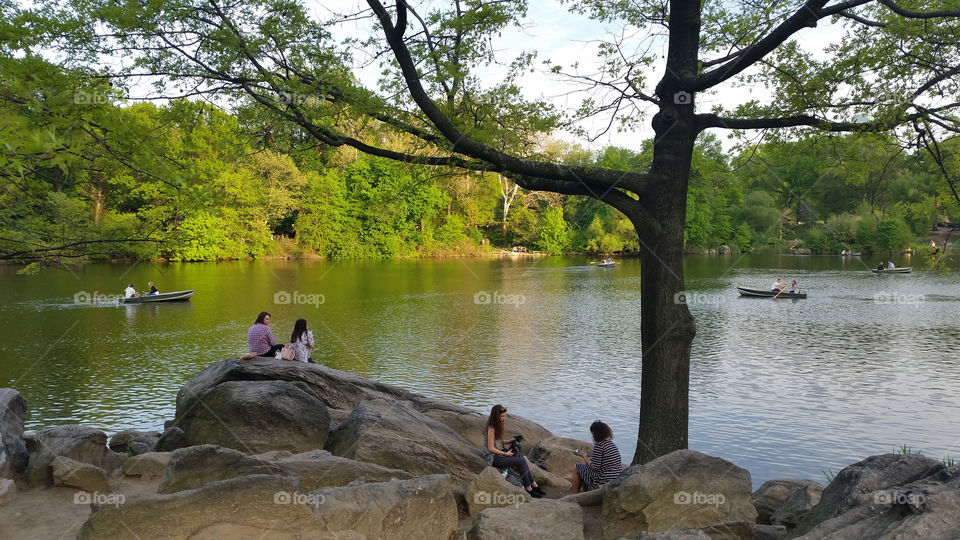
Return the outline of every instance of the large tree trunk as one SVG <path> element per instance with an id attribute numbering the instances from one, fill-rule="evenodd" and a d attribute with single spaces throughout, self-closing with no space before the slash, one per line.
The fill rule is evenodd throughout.
<path id="1" fill-rule="evenodd" d="M 683 91 L 683 78 L 696 75 L 700 21 L 699 3 L 682 0 L 671 0 L 671 32 L 666 75 L 657 88 L 660 110 L 652 122 L 656 134 L 650 186 L 638 203 L 636 215 L 628 215 L 640 234 L 641 258 L 641 335 L 643 354 L 642 361 L 641 406 L 637 449 L 633 459 L 636 465 L 688 446 L 690 350 L 695 333 L 695 323 L 679 293 L 684 290 L 683 251 L 687 191 L 693 150 L 698 130 L 694 115 L 693 95 Z"/>

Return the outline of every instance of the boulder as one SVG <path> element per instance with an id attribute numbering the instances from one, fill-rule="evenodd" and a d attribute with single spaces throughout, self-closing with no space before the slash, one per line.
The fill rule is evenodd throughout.
<path id="1" fill-rule="evenodd" d="M 418 397 L 411 400 L 414 407 L 426 416 L 447 426 L 472 445 L 479 447 L 483 446 L 484 430 L 488 415 L 468 409 L 459 405 L 433 398 Z M 523 436 L 522 448 L 527 455 L 541 440 L 554 436 L 549 431 L 533 421 L 511 414 L 506 421 L 506 430 L 505 437 L 512 438 L 518 434 Z"/>
<path id="2" fill-rule="evenodd" d="M 819 486 L 822 492 L 823 486 L 811 480 L 799 479 L 772 479 L 765 482 L 751 495 L 751 501 L 757 510 L 759 515 L 757 522 L 761 524 L 771 524 L 770 518 L 776 510 L 784 504 L 794 491 L 812 485 Z"/>
<path id="3" fill-rule="evenodd" d="M 735 523 L 744 523 L 752 527 L 757 517 L 757 511 L 750 502 L 751 481 L 749 472 L 727 461 L 690 450 L 678 450 L 642 465 L 629 467 L 619 478 L 603 487 L 603 537 L 609 540 L 645 532 L 697 529 L 717 525 L 729 528 Z"/>
<path id="4" fill-rule="evenodd" d="M 144 479 L 149 478 L 156 478 L 162 476 L 166 466 L 170 460 L 173 452 L 149 452 L 131 457 L 126 460 L 123 465 L 123 471 L 126 476 L 139 476 Z"/>
<path id="5" fill-rule="evenodd" d="M 533 498 L 524 489 L 513 485 L 506 480 L 498 469 L 491 467 L 486 467 L 467 485 L 465 497 L 470 515 L 476 516 L 484 509 L 494 507 L 504 507 L 529 502 Z"/>
<path id="6" fill-rule="evenodd" d="M 125 453 L 129 455 L 138 455 L 149 452 L 153 452 L 161 435 L 160 433 L 148 431 L 140 431 L 131 429 L 121 431 L 114 435 L 110 440 L 108 446 L 113 452 Z"/>
<path id="7" fill-rule="evenodd" d="M 603 489 L 595 489 L 579 493 L 566 495 L 559 500 L 573 502 L 583 507 L 595 507 L 602 506 L 603 496 Z"/>
<path id="8" fill-rule="evenodd" d="M 785 527 L 788 530 L 794 529 L 803 518 L 820 500 L 825 487 L 819 484 L 812 482 L 809 484 L 795 489 L 790 496 L 773 514 L 771 518 L 771 524 Z"/>
<path id="9" fill-rule="evenodd" d="M 574 450 L 579 449 L 586 454 L 588 458 L 592 455 L 593 443 L 575 439 L 562 437 L 549 437 L 540 441 L 530 452 L 530 459 L 551 473 L 563 476 L 569 476 L 577 463 L 582 463 L 583 459 L 574 454 Z"/>
<path id="10" fill-rule="evenodd" d="M 57 456 L 63 456 L 78 462 L 92 465 L 101 469 L 108 475 L 121 465 L 128 456 L 112 452 L 106 445 L 107 437 L 104 432 L 88 426 L 67 425 L 44 429 L 31 434 L 25 439 L 30 453 L 29 463 L 25 472 L 25 479 L 29 486 L 51 486 L 53 481 L 50 469 L 50 465 Z"/>
<path id="11" fill-rule="evenodd" d="M 711 540 L 711 537 L 701 530 L 693 529 L 695 530 L 673 531 L 649 532 L 642 532 L 632 537 L 632 540 Z"/>
<path id="12" fill-rule="evenodd" d="M 186 433 L 179 427 L 174 426 L 166 428 L 154 447 L 154 451 L 161 452 L 171 452 L 181 448 L 185 448 L 190 446 L 190 442 L 187 438 Z"/>
<path id="13" fill-rule="evenodd" d="M 871 457 L 843 469 L 823 492 L 819 503 L 803 516 L 791 536 L 807 539 L 860 537 L 879 538 L 960 538 L 960 465 L 947 468 L 941 462 L 916 454 L 887 454 Z"/>
<path id="14" fill-rule="evenodd" d="M 77 536 L 81 539 L 118 538 L 134 537 L 143 539 L 164 538 L 379 538 L 386 539 L 427 538 L 451 538 L 457 529 L 456 503 L 452 494 L 453 485 L 448 476 L 439 475 L 396 481 L 303 492 L 296 478 L 271 475 L 250 475 L 209 483 L 200 488 L 169 494 L 152 494 L 132 497 L 117 505 L 101 505 L 94 509 Z"/>
<path id="15" fill-rule="evenodd" d="M 194 403 L 195 406 L 177 417 L 177 426 L 183 429 L 191 445 L 214 444 L 236 449 L 248 453 L 257 453 L 273 450 L 285 450 L 300 452 L 323 448 L 329 432 L 331 418 L 324 404 L 305 383 L 297 382 L 268 380 L 264 381 L 225 381 L 202 393 Z"/>
<path id="16" fill-rule="evenodd" d="M 531 472 L 539 485 L 557 487 L 563 490 L 567 491 L 571 490 L 572 486 L 568 476 L 564 476 L 560 474 L 554 474 L 541 468 L 536 464 L 528 460 L 528 465 Z"/>
<path id="17" fill-rule="evenodd" d="M 548 538 L 552 540 L 584 540 L 583 512 L 580 506 L 574 503 L 548 499 L 537 499 L 529 503 L 499 508 L 489 508 L 480 512 L 475 519 L 472 527 L 467 534 L 468 540 L 488 540 Z"/>
<path id="18" fill-rule="evenodd" d="M 760 524 L 756 524 L 753 529 L 753 540 L 785 540 L 787 536 L 787 532 L 785 527 L 772 525 Z"/>
<path id="19" fill-rule="evenodd" d="M 11 479 L 0 478 L 0 506 L 6 505 L 12 501 L 16 494 L 16 487 L 14 481 Z"/>
<path id="20" fill-rule="evenodd" d="M 303 490 L 310 491 L 323 487 L 348 485 L 353 482 L 380 482 L 395 479 L 408 479 L 414 476 L 403 470 L 389 469 L 373 464 L 335 456 L 325 451 L 319 450 L 293 455 L 286 452 L 272 452 L 264 454 L 249 456 L 235 450 L 212 445 L 201 445 L 175 451 L 163 472 L 159 493 L 170 493 L 200 487 L 206 483 L 245 475 L 268 474 L 297 477 Z"/>
<path id="21" fill-rule="evenodd" d="M 24 423 L 28 407 L 27 400 L 18 392 L 11 388 L 0 388 L 0 478 L 20 478 L 28 466 L 29 454 L 23 437 L 24 431 Z"/>
<path id="22" fill-rule="evenodd" d="M 63 456 L 57 456 L 52 461 L 50 465 L 54 486 L 65 486 L 74 487 L 87 492 L 109 493 L 112 491 L 108 483 L 105 472 L 98 467 L 87 463 L 82 463 Z"/>
<path id="23" fill-rule="evenodd" d="M 439 473 L 448 473 L 466 484 L 487 465 L 480 456 L 480 448 L 467 442 L 449 427 L 429 418 L 414 408 L 409 402 L 376 399 L 359 403 L 348 418 L 331 434 L 327 449 L 336 455 L 407 471 L 417 475 Z"/>

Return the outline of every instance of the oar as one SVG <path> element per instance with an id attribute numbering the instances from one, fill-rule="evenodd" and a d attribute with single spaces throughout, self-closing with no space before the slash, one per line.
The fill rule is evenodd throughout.
<path id="1" fill-rule="evenodd" d="M 782 287 L 778 293 L 772 298 L 775 299 L 780 295 L 780 294 L 786 290 L 786 287 Z"/>

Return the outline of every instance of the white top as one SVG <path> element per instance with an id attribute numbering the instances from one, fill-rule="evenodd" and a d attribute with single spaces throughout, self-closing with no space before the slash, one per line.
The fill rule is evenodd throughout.
<path id="1" fill-rule="evenodd" d="M 887 268 L 890 269 L 894 269 L 895 267 L 894 263 L 892 262 L 888 262 Z"/>
<path id="2" fill-rule="evenodd" d="M 772 286 L 771 285 L 771 290 L 780 290 L 785 287 L 785 284 L 778 280 L 778 281 L 774 282 Z"/>
<path id="3" fill-rule="evenodd" d="M 295 350 L 295 359 L 293 360 L 306 363 L 310 357 L 311 351 L 315 344 L 312 332 L 308 330 L 299 340 L 290 344 L 290 346 Z"/>
<path id="4" fill-rule="evenodd" d="M 129 286 L 124 290 L 124 298 L 129 298 L 133 297 L 136 293 L 135 289 L 133 287 Z"/>

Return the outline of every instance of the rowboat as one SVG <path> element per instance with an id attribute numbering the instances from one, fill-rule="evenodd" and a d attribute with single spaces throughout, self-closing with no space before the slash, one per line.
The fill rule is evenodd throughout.
<path id="1" fill-rule="evenodd" d="M 610 261 L 612 262 L 601 262 L 597 264 L 598 267 L 607 268 L 616 266 L 616 262 Z"/>
<path id="2" fill-rule="evenodd" d="M 806 299 L 808 295 L 804 292 L 791 293 L 787 290 L 780 291 L 748 288 L 738 286 L 737 289 L 741 296 L 750 297 L 764 297 L 771 298 L 775 297 L 779 299 L 783 298 L 788 299 Z"/>
<path id="3" fill-rule="evenodd" d="M 186 290 L 184 291 L 180 291 L 150 295 L 144 295 L 136 297 L 124 298 L 122 301 L 123 304 L 136 304 L 160 302 L 179 301 L 185 301 L 191 298 L 194 294 L 194 290 Z"/>
<path id="4" fill-rule="evenodd" d="M 912 267 L 896 267 L 891 269 L 889 268 L 877 269 L 875 268 L 871 269 L 871 272 L 877 274 L 897 274 L 912 273 Z"/>

